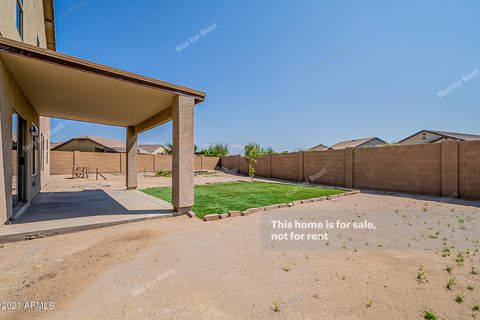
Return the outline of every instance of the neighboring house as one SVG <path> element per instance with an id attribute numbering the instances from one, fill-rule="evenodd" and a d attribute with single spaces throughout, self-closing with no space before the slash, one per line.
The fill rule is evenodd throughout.
<path id="1" fill-rule="evenodd" d="M 441 131 L 431 130 L 422 130 L 398 142 L 397 144 L 402 145 L 423 144 L 434 143 L 438 143 L 449 140 L 464 141 L 480 140 L 480 135 L 459 133 Z"/>
<path id="2" fill-rule="evenodd" d="M 320 144 L 307 150 L 305 151 L 322 151 L 327 150 L 330 148 L 322 144 Z"/>
<path id="3" fill-rule="evenodd" d="M 105 138 L 93 136 L 82 136 L 78 137 L 75 137 L 67 141 L 60 143 L 56 143 L 52 144 L 51 151 L 69 151 L 92 152 L 117 153 L 126 151 L 125 141 L 123 141 Z M 138 153 L 143 154 L 151 154 L 139 146 L 138 149 Z"/>
<path id="4" fill-rule="evenodd" d="M 194 115 L 195 105 L 204 101 L 207 94 L 198 90 L 128 72 L 56 52 L 54 9 L 53 0 L 1 0 L 0 5 L 0 211 L 0 225 L 21 215 L 49 178 L 50 117 L 116 126 L 126 128 L 126 142 L 123 147 L 126 153 L 126 172 L 125 183 L 127 189 L 136 189 L 138 176 L 138 135 L 155 127 L 171 121 L 174 147 L 172 157 L 172 201 L 175 214 L 183 214 L 189 211 L 194 204 L 193 141 Z M 85 50 L 93 51 L 94 47 Z"/>
<path id="5" fill-rule="evenodd" d="M 143 144 L 138 147 L 152 154 L 164 154 L 166 153 L 166 149 L 163 145 L 159 144 Z"/>
<path id="6" fill-rule="evenodd" d="M 375 147 L 380 146 L 387 145 L 387 143 L 381 139 L 380 139 L 376 137 L 368 137 L 370 138 L 366 138 L 351 140 L 343 141 L 333 145 L 329 148 L 336 150 L 348 148 L 358 148 Z"/>

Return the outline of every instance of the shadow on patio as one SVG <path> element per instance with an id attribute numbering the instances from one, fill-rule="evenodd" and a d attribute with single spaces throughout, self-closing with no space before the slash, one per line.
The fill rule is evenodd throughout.
<path id="1" fill-rule="evenodd" d="M 171 217 L 174 212 L 171 204 L 135 190 L 93 190 L 89 191 L 69 192 L 53 192 L 41 193 L 35 197 L 24 213 L 10 225 L 6 225 L 0 229 L 0 242 L 6 242 L 37 238 L 52 235 L 108 226 L 137 221 L 166 217 Z"/>
<path id="2" fill-rule="evenodd" d="M 126 191 L 127 190 L 117 191 L 91 190 L 93 191 L 69 192 L 63 192 L 41 193 L 31 202 L 30 206 L 26 211 L 15 223 L 22 223 L 83 217 L 110 215 L 130 215 L 153 214 L 171 213 L 171 209 L 168 208 L 167 203 L 164 208 L 159 204 L 151 202 L 147 199 L 141 197 L 139 193 Z"/>

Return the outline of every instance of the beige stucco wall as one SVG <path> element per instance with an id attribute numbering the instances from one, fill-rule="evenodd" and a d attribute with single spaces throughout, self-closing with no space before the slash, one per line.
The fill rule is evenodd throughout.
<path id="1" fill-rule="evenodd" d="M 421 132 L 417 134 L 398 144 L 403 145 L 423 144 L 431 143 L 441 137 L 440 135 L 431 133 L 430 132 L 426 132 L 425 137 L 425 139 L 423 139 L 423 133 Z"/>
<path id="2" fill-rule="evenodd" d="M 70 151 L 91 152 L 99 152 L 95 149 L 97 148 L 103 149 L 106 147 L 104 146 L 99 144 L 89 139 L 75 139 L 70 141 L 69 141 L 55 148 L 55 151 Z"/>
<path id="3" fill-rule="evenodd" d="M 37 35 L 40 42 L 40 47 L 46 48 L 46 39 L 44 18 L 43 5 L 43 1 L 39 0 L 29 0 L 24 2 L 24 33 L 23 42 L 37 46 Z M 19 41 L 22 41 L 16 27 L 16 6 L 17 0 L 0 0 L 0 31 L 4 37 Z"/>
<path id="4" fill-rule="evenodd" d="M 12 216 L 12 201 L 11 197 L 12 183 L 12 166 L 7 164 L 12 164 L 12 113 L 14 109 L 26 122 L 25 145 L 27 146 L 26 151 L 26 200 L 29 201 L 40 191 L 40 172 L 32 176 L 32 160 L 33 148 L 31 148 L 32 142 L 32 135 L 28 132 L 33 123 L 39 128 L 39 116 L 22 91 L 1 58 L 0 59 L 0 101 L 1 123 L 2 153 L 4 166 L 3 167 L 3 180 L 4 192 L 1 196 L 6 203 L 7 212 L 0 212 L 0 224 L 5 222 L 8 218 Z"/>
<path id="5" fill-rule="evenodd" d="M 41 119 L 2 60 L 0 58 L 0 101 L 2 152 L 1 156 L 4 164 L 3 169 L 3 177 L 0 176 L 2 185 L 0 198 L 6 205 L 6 209 L 0 211 L 0 225 L 12 216 L 12 200 L 11 196 L 12 186 L 12 175 L 14 168 L 10 165 L 12 161 L 12 113 L 14 109 L 26 122 L 25 144 L 27 148 L 26 155 L 26 200 L 30 202 L 40 190 L 41 186 L 49 182 L 49 166 L 46 161 L 46 152 L 45 161 L 42 172 L 40 150 L 37 158 L 39 171 L 32 176 L 32 158 L 33 152 L 32 143 L 33 139 L 29 131 L 33 122 L 45 137 L 49 136 L 50 122 L 48 118 Z M 4 37 L 36 46 L 38 37 L 40 47 L 46 48 L 46 38 L 43 5 L 43 1 L 37 0 L 24 1 L 23 10 L 24 15 L 23 24 L 24 35 L 22 40 L 16 26 L 16 8 L 17 0 L 0 0 L 0 32 Z M 38 140 L 37 148 L 41 148 L 39 135 Z"/>

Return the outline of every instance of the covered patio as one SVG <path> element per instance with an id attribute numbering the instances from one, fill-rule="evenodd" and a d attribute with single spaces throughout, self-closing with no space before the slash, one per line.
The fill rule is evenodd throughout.
<path id="1" fill-rule="evenodd" d="M 80 231 L 132 222 L 168 217 L 172 217 L 175 213 L 171 204 L 156 198 L 147 195 L 137 190 L 106 190 L 98 189 L 89 191 L 69 192 L 42 192 L 33 199 L 25 212 L 12 224 L 3 226 L 0 230 L 0 243 L 18 241 L 53 235 Z"/>
<path id="2" fill-rule="evenodd" d="M 48 50 L 6 39 L 0 37 L 0 57 L 5 63 L 33 107 L 40 116 L 82 121 L 117 126 L 126 127 L 126 165 L 125 190 L 109 194 L 104 191 L 80 192 L 76 195 L 72 194 L 40 194 L 33 200 L 23 219 L 34 219 L 36 223 L 44 223 L 48 215 L 55 221 L 62 212 L 67 216 L 74 208 L 80 216 L 93 218 L 104 214 L 130 214 L 137 209 L 130 209 L 118 200 L 127 198 L 131 207 L 133 199 L 141 201 L 135 189 L 137 188 L 138 138 L 139 134 L 169 121 L 173 121 L 172 144 L 172 208 L 145 208 L 141 206 L 137 213 L 146 214 L 162 213 L 162 210 L 170 210 L 170 215 L 181 215 L 189 211 L 194 204 L 194 133 L 194 106 L 205 100 L 205 93 L 200 91 L 123 71 Z M 88 204 L 78 205 L 86 201 L 97 204 L 91 208 Z M 42 209 L 37 209 L 42 202 Z M 42 212 L 46 207 L 49 212 Z"/>

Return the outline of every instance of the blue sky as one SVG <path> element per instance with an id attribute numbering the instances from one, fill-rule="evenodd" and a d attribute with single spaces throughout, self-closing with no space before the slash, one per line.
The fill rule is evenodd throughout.
<path id="1" fill-rule="evenodd" d="M 195 143 L 201 147 L 213 142 L 224 142 L 232 145 L 232 153 L 238 153 L 244 144 L 253 141 L 280 151 L 307 148 L 320 143 L 331 145 L 340 140 L 376 136 L 390 142 L 399 140 L 421 129 L 479 133 L 480 55 L 479 35 L 480 31 L 480 1 L 326 1 L 312 0 L 294 1 L 278 0 L 208 1 L 130 1 L 56 0 L 57 49 L 61 52 L 144 75 L 200 89 L 207 93 L 207 101 L 196 106 Z M 62 122 L 65 127 L 52 137 L 52 141 L 62 141 L 77 135 L 95 135 L 124 140 L 125 129 L 54 119 L 52 128 Z M 140 143 L 171 142 L 171 125 L 165 125 L 140 135 Z M 180 52 L 175 48 L 214 23 L 216 27 Z M 441 98 L 439 92 L 447 89 L 455 82 L 456 87 Z M 472 74 L 471 79 L 464 81 L 462 76 Z"/>

